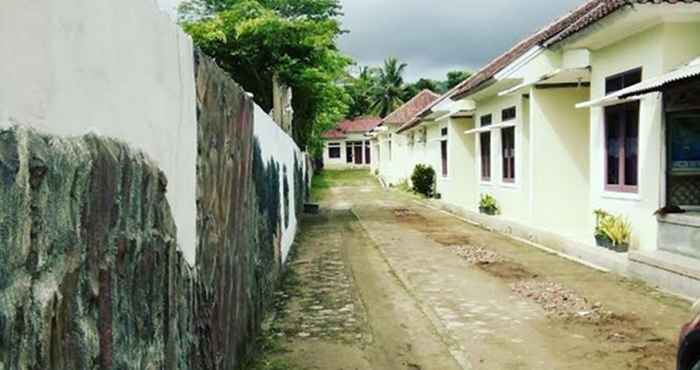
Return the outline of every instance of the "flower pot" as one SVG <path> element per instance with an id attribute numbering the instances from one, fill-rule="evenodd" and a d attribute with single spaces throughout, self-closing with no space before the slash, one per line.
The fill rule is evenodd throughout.
<path id="1" fill-rule="evenodd" d="M 619 244 L 611 247 L 610 249 L 618 253 L 625 253 L 629 251 L 629 245 L 627 244 Z"/>
<path id="2" fill-rule="evenodd" d="M 491 216 L 495 216 L 496 215 L 496 211 L 493 209 L 489 208 L 479 207 L 479 209 L 480 213 Z"/>
<path id="3" fill-rule="evenodd" d="M 605 248 L 614 251 L 618 253 L 625 253 L 629 251 L 629 244 L 621 244 L 615 245 L 610 239 L 605 236 L 596 235 L 595 237 L 597 246 Z"/>
<path id="4" fill-rule="evenodd" d="M 611 249 L 613 248 L 613 244 L 611 240 L 608 237 L 600 235 L 596 235 L 595 237 L 597 246 L 602 247 L 607 249 Z"/>

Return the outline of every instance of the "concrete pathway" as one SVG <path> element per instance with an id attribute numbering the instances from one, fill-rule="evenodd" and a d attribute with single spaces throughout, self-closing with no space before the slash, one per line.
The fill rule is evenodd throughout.
<path id="1" fill-rule="evenodd" d="M 284 315 L 268 333 L 281 341 L 282 352 L 267 357 L 299 369 L 548 369 L 673 369 L 677 331 L 687 315 L 687 303 L 662 294 L 641 284 L 597 271 L 470 225 L 442 212 L 427 207 L 411 195 L 381 189 L 366 173 L 331 173 L 333 186 L 322 194 L 323 215 L 306 219 L 291 270 L 294 278 L 279 304 Z"/>

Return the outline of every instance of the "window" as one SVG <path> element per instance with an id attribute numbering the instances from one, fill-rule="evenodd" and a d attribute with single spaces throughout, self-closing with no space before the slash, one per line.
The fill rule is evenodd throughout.
<path id="1" fill-rule="evenodd" d="M 346 162 L 349 163 L 353 163 L 353 148 L 351 144 L 350 143 L 346 143 Z"/>
<path id="2" fill-rule="evenodd" d="M 481 125 L 481 127 L 487 126 L 492 124 L 492 115 L 489 114 L 489 115 L 482 116 L 480 119 Z"/>
<path id="3" fill-rule="evenodd" d="M 502 120 L 503 122 L 512 120 L 516 118 L 516 107 L 513 107 L 505 109 L 502 112 Z"/>
<path id="4" fill-rule="evenodd" d="M 481 168 L 481 177 L 483 181 L 490 181 L 491 177 L 491 132 L 484 132 L 480 134 L 480 146 Z M 488 126 L 492 124 L 492 116 L 491 114 L 480 117 L 481 127 Z"/>
<path id="5" fill-rule="evenodd" d="M 441 129 L 441 136 L 444 137 L 448 136 L 448 129 L 449 128 L 445 127 Z"/>
<path id="6" fill-rule="evenodd" d="M 638 68 L 630 71 L 625 72 L 606 78 L 606 94 L 609 94 L 621 90 L 625 88 L 636 84 L 642 81 L 642 69 Z"/>
<path id="7" fill-rule="evenodd" d="M 502 147 L 503 173 L 503 181 L 512 183 L 515 182 L 515 126 L 501 129 Z"/>
<path id="8" fill-rule="evenodd" d="M 389 140 L 387 146 L 388 144 L 387 156 L 387 160 L 391 161 L 392 159 L 392 142 L 393 141 Z"/>
<path id="9" fill-rule="evenodd" d="M 490 158 L 491 150 L 491 132 L 485 132 L 480 134 L 480 144 L 481 166 L 481 177 L 483 181 L 490 181 L 491 175 L 491 162 Z"/>
<path id="10" fill-rule="evenodd" d="M 366 141 L 365 144 L 365 164 L 371 164 L 371 145 L 369 141 Z"/>
<path id="11" fill-rule="evenodd" d="M 328 146 L 329 154 L 329 158 L 333 159 L 337 159 L 341 158 L 341 150 L 340 143 L 329 143 Z"/>
<path id="12" fill-rule="evenodd" d="M 448 174 L 448 144 L 447 140 L 442 140 L 441 143 L 441 156 L 442 176 L 447 178 Z"/>
<path id="13" fill-rule="evenodd" d="M 605 113 L 605 186 L 606 190 L 622 192 L 638 192 L 638 151 L 639 129 L 639 102 L 634 102 L 606 108 Z"/>

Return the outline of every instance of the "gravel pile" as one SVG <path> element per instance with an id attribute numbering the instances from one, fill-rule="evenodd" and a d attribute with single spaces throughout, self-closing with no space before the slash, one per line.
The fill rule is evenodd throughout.
<path id="1" fill-rule="evenodd" d="M 496 253 L 488 249 L 480 247 L 468 246 L 459 246 L 455 248 L 455 253 L 466 260 L 468 263 L 477 265 L 480 264 L 491 264 L 505 261 L 504 260 L 503 257 Z"/>
<path id="2" fill-rule="evenodd" d="M 566 319 L 581 319 L 589 321 L 598 321 L 610 317 L 612 313 L 604 310 L 600 303 L 590 303 L 586 298 L 582 297 L 575 292 L 562 286 L 561 284 L 553 282 L 532 280 L 517 281 L 511 285 L 512 291 L 519 296 L 533 301 L 541 305 L 548 316 Z"/>

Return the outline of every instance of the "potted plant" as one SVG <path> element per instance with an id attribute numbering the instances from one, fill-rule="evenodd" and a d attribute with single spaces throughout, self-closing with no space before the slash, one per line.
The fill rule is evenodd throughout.
<path id="1" fill-rule="evenodd" d="M 492 196 L 487 194 L 482 194 L 479 205 L 479 209 L 480 213 L 492 216 L 500 214 L 500 210 L 497 203 L 496 199 Z"/>
<path id="2" fill-rule="evenodd" d="M 626 252 L 628 251 L 631 237 L 631 225 L 622 215 L 615 216 L 601 210 L 595 212 L 597 221 L 596 230 L 596 240 L 598 245 L 620 253 Z"/>
<path id="3" fill-rule="evenodd" d="M 605 220 L 613 216 L 602 209 L 598 209 L 594 211 L 596 219 L 595 235 L 596 244 L 597 246 L 609 249 L 612 249 L 612 242 L 605 232 L 603 227 Z"/>

